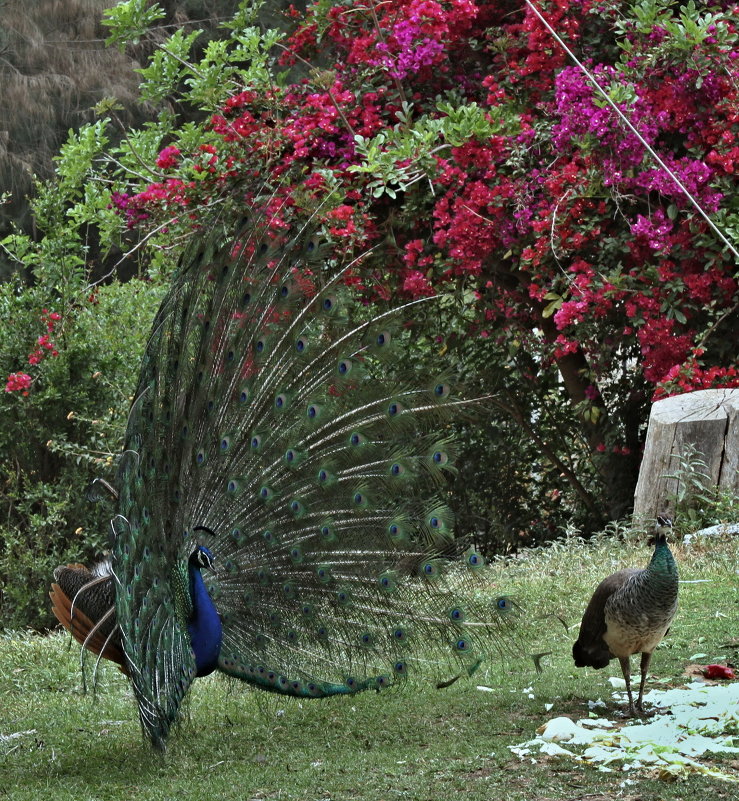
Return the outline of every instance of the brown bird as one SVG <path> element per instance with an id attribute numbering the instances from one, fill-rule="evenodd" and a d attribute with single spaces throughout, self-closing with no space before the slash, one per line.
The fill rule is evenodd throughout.
<path id="1" fill-rule="evenodd" d="M 642 702 L 647 672 L 652 653 L 669 629 L 677 608 L 678 594 L 678 573 L 676 564 L 667 543 L 666 533 L 672 526 L 670 519 L 659 517 L 654 537 L 655 550 L 648 566 L 644 569 L 625 569 L 612 574 L 601 582 L 595 591 L 584 613 L 578 639 L 573 646 L 572 652 L 576 667 L 588 666 L 598 669 L 605 667 L 613 658 L 618 658 L 626 684 L 629 701 L 629 714 L 644 713 Z M 630 677 L 630 655 L 641 653 L 641 676 L 638 699 L 634 705 Z"/>

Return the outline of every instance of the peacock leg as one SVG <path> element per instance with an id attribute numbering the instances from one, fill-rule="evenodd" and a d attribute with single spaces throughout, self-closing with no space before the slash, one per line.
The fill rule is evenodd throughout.
<path id="1" fill-rule="evenodd" d="M 648 667 L 651 659 L 651 653 L 643 652 L 641 655 L 641 660 L 640 669 L 641 673 L 639 693 L 636 705 L 637 709 L 644 714 L 643 704 L 642 706 L 643 694 L 648 671 Z"/>
<path id="2" fill-rule="evenodd" d="M 619 657 L 619 661 L 626 686 L 629 702 L 629 707 L 628 716 L 635 716 L 636 714 L 633 701 L 633 697 L 631 688 L 630 671 L 630 659 L 627 655 L 626 657 Z"/>

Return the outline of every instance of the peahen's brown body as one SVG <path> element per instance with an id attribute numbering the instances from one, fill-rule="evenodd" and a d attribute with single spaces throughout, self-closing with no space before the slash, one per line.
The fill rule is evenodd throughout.
<path id="1" fill-rule="evenodd" d="M 572 649 L 576 667 L 604 668 L 614 657 L 618 659 L 625 679 L 629 702 L 629 713 L 643 712 L 643 696 L 647 673 L 652 654 L 669 629 L 677 609 L 678 593 L 678 573 L 676 564 L 667 543 L 665 530 L 671 526 L 668 520 L 660 518 L 655 540 L 655 549 L 649 565 L 643 569 L 623 569 L 609 576 L 600 583 L 587 606 L 581 623 L 579 636 Z M 634 705 L 630 677 L 630 657 L 637 653 L 641 654 L 639 695 Z"/>

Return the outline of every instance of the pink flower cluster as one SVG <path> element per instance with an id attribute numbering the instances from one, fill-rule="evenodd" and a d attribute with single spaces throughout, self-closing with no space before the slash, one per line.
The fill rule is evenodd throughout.
<path id="1" fill-rule="evenodd" d="M 156 161 L 156 165 L 161 169 L 171 169 L 177 166 L 179 163 L 181 152 L 176 146 L 168 146 L 161 151 Z"/>
<path id="2" fill-rule="evenodd" d="M 156 165 L 175 174 L 133 196 L 115 195 L 112 202 L 131 225 L 192 224 L 192 211 L 231 187 L 240 192 L 262 179 L 275 188 L 268 205 L 270 228 L 278 232 L 309 215 L 340 248 L 369 251 L 346 281 L 363 292 L 382 275 L 386 285 L 373 293 L 417 298 L 438 292 L 456 282 L 477 292 L 475 334 L 527 342 L 533 329 L 546 331 L 537 344 L 542 370 L 573 354 L 588 366 L 594 404 L 604 402 L 597 385 L 618 371 L 624 354 L 637 364 L 631 377 L 645 395 L 662 384 L 684 388 L 734 381 L 728 362 L 735 357 L 720 331 L 711 327 L 738 299 L 735 266 L 676 184 L 564 54 L 530 7 L 479 0 L 399 0 L 391 4 L 369 0 L 351 14 L 343 4 L 314 3 L 291 37 L 282 63 L 309 62 L 319 53 L 327 67 L 313 84 L 308 77 L 261 94 L 248 89 L 231 97 L 210 123 L 208 144 L 184 156 L 174 145 L 161 150 Z M 716 13 L 715 31 L 687 54 L 671 45 L 674 35 L 664 25 L 625 25 L 622 10 L 611 0 L 543 0 L 538 4 L 549 21 L 585 60 L 602 87 L 620 92 L 620 107 L 685 188 L 712 214 L 735 192 L 739 166 L 739 40 L 734 3 L 726 1 Z M 409 121 L 440 117 L 438 98 L 452 98 L 457 106 L 476 104 L 497 125 L 493 136 L 474 134 L 452 146 L 443 140 L 424 161 L 424 177 L 394 198 L 374 191 L 361 167 L 354 137 L 403 130 L 398 113 L 405 109 Z M 692 350 L 706 332 L 714 332 L 700 364 L 691 364 Z M 370 246 L 388 239 L 393 247 L 372 252 Z M 621 28 L 624 48 L 612 41 Z M 412 166 L 408 159 L 396 165 L 400 172 Z M 192 168 L 203 174 L 193 183 Z"/>
<path id="3" fill-rule="evenodd" d="M 36 347 L 27 359 L 28 365 L 37 366 L 48 356 L 55 357 L 59 355 L 56 346 L 51 338 L 57 325 L 62 319 L 58 312 L 51 312 L 44 308 L 40 317 L 46 328 L 46 333 L 38 336 Z M 25 373 L 15 372 L 9 375 L 6 381 L 5 392 L 19 392 L 24 396 L 28 396 L 32 381 L 31 376 Z"/>
<path id="4" fill-rule="evenodd" d="M 46 309 L 43 309 L 41 319 L 46 324 L 47 333 L 39 336 L 37 340 L 37 348 L 28 356 L 28 363 L 32 365 L 39 364 L 45 356 L 50 355 L 54 357 L 58 356 L 58 352 L 55 345 L 51 339 L 55 326 L 61 319 L 61 315 L 56 312 L 50 312 Z"/>
<path id="5" fill-rule="evenodd" d="M 32 382 L 31 376 L 25 373 L 12 373 L 8 376 L 5 388 L 5 392 L 21 392 L 21 395 L 28 396 L 29 392 L 28 391 Z"/>

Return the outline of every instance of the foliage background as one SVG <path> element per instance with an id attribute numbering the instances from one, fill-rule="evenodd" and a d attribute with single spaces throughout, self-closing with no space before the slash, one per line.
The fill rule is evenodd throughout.
<path id="1" fill-rule="evenodd" d="M 23 24 L 49 46 L 56 22 L 73 39 L 109 37 L 110 48 L 80 46 L 65 73 L 85 74 L 88 84 L 49 78 L 53 65 L 14 41 L 18 91 L 32 99 L 10 141 L 3 184 L 20 224 L 1 241 L 6 264 L 14 267 L 0 293 L 0 364 L 9 383 L 0 397 L 1 466 L 0 585 L 3 626 L 48 624 L 44 590 L 52 567 L 68 559 L 83 560 L 104 546 L 108 508 L 87 502 L 86 484 L 96 475 L 111 479 L 145 332 L 173 265 L 201 209 L 223 203 L 232 211 L 259 191 L 280 197 L 279 214 L 312 215 L 335 246 L 366 254 L 351 281 L 369 305 L 376 295 L 440 296 L 432 311 L 413 320 L 423 344 L 400 359 L 397 370 L 422 374 L 442 360 L 473 395 L 485 396 L 475 415 L 458 420 L 460 478 L 450 492 L 460 533 L 470 533 L 489 554 L 554 539 L 569 524 L 587 533 L 629 512 L 652 397 L 707 386 L 736 386 L 737 262 L 669 179 L 572 66 L 530 9 L 521 3 L 412 0 L 392 4 L 320 1 L 306 8 L 244 3 L 68 3 L 63 14 L 43 3 Z M 539 7 L 732 240 L 738 231 L 735 165 L 739 160 L 738 43 L 734 2 L 680 5 L 664 0 L 541 0 Z M 32 228 L 17 205 L 29 187 L 19 168 L 38 152 Z M 73 128 L 49 171 L 49 155 L 57 147 L 47 116 L 53 106 L 56 123 Z M 102 26 L 79 27 L 83 14 L 109 6 Z M 34 148 L 31 132 L 42 129 L 46 138 Z M 29 82 L 35 70 L 48 79 Z"/>

